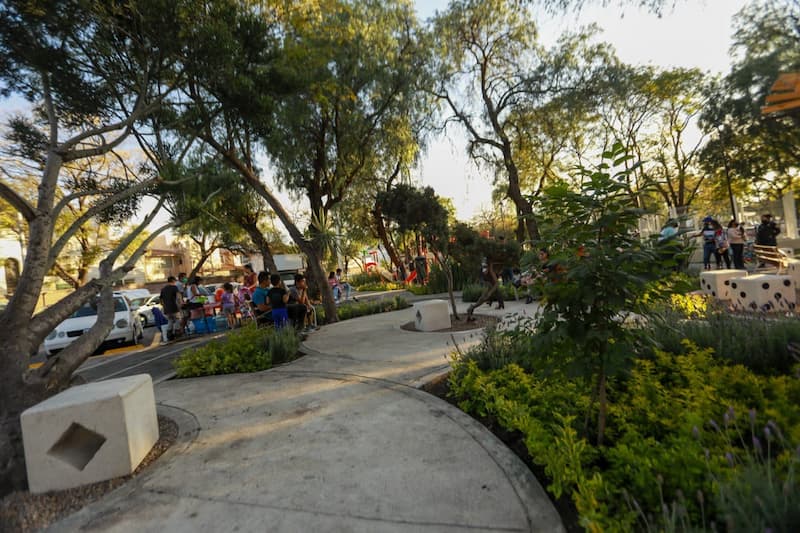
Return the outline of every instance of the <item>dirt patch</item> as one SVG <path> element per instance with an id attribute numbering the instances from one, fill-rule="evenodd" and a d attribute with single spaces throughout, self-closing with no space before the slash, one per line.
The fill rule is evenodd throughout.
<path id="1" fill-rule="evenodd" d="M 479 329 L 483 329 L 488 326 L 496 324 L 498 320 L 498 317 L 488 315 L 474 314 L 473 317 L 476 320 L 468 322 L 466 319 L 466 313 L 460 315 L 460 320 L 456 320 L 451 316 L 451 328 L 436 330 L 433 332 L 458 332 Z M 420 331 L 415 328 L 415 322 L 411 321 L 402 325 L 401 330 L 426 333 Z"/>
<path id="2" fill-rule="evenodd" d="M 504 428 L 491 417 L 476 417 L 470 414 L 472 418 L 486 427 L 523 461 L 542 486 L 546 487 L 549 481 L 543 467 L 534 463 L 525 444 L 523 434 L 519 431 L 511 432 Z M 580 533 L 585 530 L 579 526 L 579 517 L 573 502 L 566 494 L 556 500 L 549 492 L 545 491 L 559 514 L 568 533 Z M 422 390 L 439 398 L 458 408 L 458 401 L 450 395 L 449 374 L 437 378 L 430 382 L 423 385 Z"/>
<path id="3" fill-rule="evenodd" d="M 40 530 L 78 510 L 120 486 L 132 478 L 139 474 L 176 442 L 178 434 L 178 425 L 169 418 L 158 416 L 159 432 L 160 438 L 132 475 L 117 478 L 75 488 L 41 494 L 32 494 L 28 492 L 13 492 L 0 500 L 0 521 L 4 531 L 29 532 Z"/>

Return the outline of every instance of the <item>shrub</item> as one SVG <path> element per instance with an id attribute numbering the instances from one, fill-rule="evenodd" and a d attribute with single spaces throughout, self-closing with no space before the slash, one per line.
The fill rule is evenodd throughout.
<path id="1" fill-rule="evenodd" d="M 426 286 L 410 284 L 405 289 L 415 295 L 422 295 L 431 294 L 432 292 L 429 286 Z"/>
<path id="2" fill-rule="evenodd" d="M 348 276 L 348 282 L 353 287 L 360 290 L 362 286 L 366 285 L 379 284 L 384 280 L 377 272 L 363 272 Z"/>
<path id="3" fill-rule="evenodd" d="M 590 379 L 577 380 L 557 371 L 530 374 L 514 363 L 488 372 L 480 369 L 474 357 L 455 364 L 450 380 L 451 392 L 464 410 L 479 416 L 488 416 L 510 431 L 520 431 L 533 461 L 543 466 L 550 479 L 548 490 L 557 497 L 563 493 L 570 494 L 580 515 L 581 524 L 589 530 L 627 531 L 636 529 L 643 516 L 664 522 L 668 517 L 661 514 L 665 498 L 671 500 L 678 491 L 693 496 L 682 503 L 689 524 L 722 518 L 728 507 L 713 501 L 715 487 L 736 486 L 739 471 L 730 469 L 728 457 L 746 457 L 751 440 L 744 438 L 738 422 L 752 407 L 752 427 L 785 427 L 787 442 L 800 442 L 800 381 L 788 376 L 770 377 L 758 376 L 742 366 L 725 365 L 714 359 L 710 351 L 687 344 L 684 356 L 657 351 L 654 360 L 634 359 L 630 371 L 609 380 L 609 410 L 605 446 L 596 447 L 590 442 L 587 413 L 593 402 Z M 787 463 L 792 450 L 785 444 L 770 468 L 771 475 L 789 480 Z M 797 484 L 792 482 L 790 500 L 797 501 Z M 703 508 L 694 497 L 699 492 L 706 496 Z"/>
<path id="4" fill-rule="evenodd" d="M 486 286 L 479 284 L 465 284 L 462 290 L 462 302 L 477 302 L 481 294 L 482 294 Z M 497 289 L 500 290 L 504 300 L 508 301 L 517 299 L 517 295 L 514 290 L 514 288 L 511 284 L 505 285 L 501 284 Z"/>
<path id="5" fill-rule="evenodd" d="M 364 284 L 358 287 L 358 290 L 363 292 L 372 291 L 379 291 L 400 290 L 404 288 L 404 283 L 392 283 L 380 280 L 373 283 Z"/>
<path id="6" fill-rule="evenodd" d="M 661 348 L 670 352 L 681 353 L 685 351 L 683 341 L 687 339 L 697 346 L 712 349 L 717 356 L 745 366 L 757 373 L 766 375 L 789 374 L 798 361 L 789 349 L 789 344 L 800 342 L 800 321 L 795 317 L 769 316 L 739 316 L 726 313 L 702 313 L 702 305 L 682 301 L 671 308 L 651 316 L 649 321 L 651 334 Z M 685 316 L 696 317 L 690 319 Z"/>
<path id="7" fill-rule="evenodd" d="M 274 365 L 295 359 L 299 346 L 299 339 L 292 328 L 284 328 L 277 330 L 270 328 L 257 328 L 252 323 L 240 329 L 230 332 L 224 339 L 214 340 L 199 348 L 184 352 L 173 364 L 176 370 L 177 376 L 181 378 L 234 373 L 254 372 L 270 368 Z"/>
<path id="8" fill-rule="evenodd" d="M 394 298 L 377 300 L 362 302 L 352 302 L 341 304 L 338 308 L 338 316 L 340 320 L 345 320 L 362 316 L 404 309 L 411 306 L 403 297 L 395 296 Z M 324 308 L 318 305 L 316 309 L 317 315 L 317 320 L 324 323 L 325 317 Z"/>

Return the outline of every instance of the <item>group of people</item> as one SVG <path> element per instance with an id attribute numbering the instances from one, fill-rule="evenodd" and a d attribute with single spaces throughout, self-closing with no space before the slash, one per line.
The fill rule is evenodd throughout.
<path id="1" fill-rule="evenodd" d="M 341 301 L 344 294 L 344 300 L 350 299 L 350 295 L 352 288 L 350 284 L 343 280 L 342 275 L 342 269 L 337 267 L 336 271 L 330 271 L 328 277 L 328 282 L 333 292 L 334 299 L 337 303 Z M 352 299 L 357 302 L 359 300 L 355 297 Z"/>
<path id="2" fill-rule="evenodd" d="M 270 275 L 264 271 L 256 275 L 251 265 L 248 264 L 237 292 L 232 282 L 226 282 L 216 290 L 213 298 L 226 318 L 229 330 L 235 328 L 239 322 L 254 319 L 260 323 L 274 322 L 276 317 L 281 325 L 285 322 L 289 322 L 299 331 L 308 331 L 317 328 L 314 307 L 308 296 L 307 280 L 303 274 L 295 274 L 295 286 L 287 290 L 278 274 Z M 162 344 L 185 334 L 192 312 L 198 309 L 203 309 L 211 296 L 204 295 L 199 288 L 202 279 L 197 276 L 189 280 L 185 273 L 181 273 L 176 277 L 170 275 L 160 293 L 161 310 L 153 309 L 157 325 L 162 326 Z"/>
<path id="3" fill-rule="evenodd" d="M 744 260 L 744 249 L 746 238 L 744 225 L 731 218 L 725 229 L 718 221 L 707 215 L 703 220 L 703 225 L 701 231 L 695 235 L 702 238 L 703 246 L 703 264 L 705 270 L 711 270 L 711 260 L 712 254 L 715 259 L 716 268 L 721 269 L 723 261 L 727 269 L 731 268 L 731 262 L 734 269 L 745 269 Z M 761 223 L 756 229 L 756 245 L 771 246 L 777 246 L 777 236 L 781 231 L 772 218 L 772 215 L 767 213 L 761 216 Z"/>

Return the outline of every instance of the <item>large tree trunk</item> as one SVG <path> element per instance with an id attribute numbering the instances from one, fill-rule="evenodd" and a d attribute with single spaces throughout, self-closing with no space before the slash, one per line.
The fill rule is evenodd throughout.
<path id="1" fill-rule="evenodd" d="M 280 202 L 266 187 L 251 168 L 211 137 L 204 137 L 205 141 L 222 155 L 225 159 L 240 175 L 245 183 L 264 199 L 282 223 L 295 243 L 306 256 L 308 260 L 308 264 L 312 279 L 319 287 L 326 316 L 326 322 L 330 323 L 339 321 L 332 289 L 327 282 L 327 276 L 322 266 L 322 258 L 312 244 L 303 235 L 289 214 Z"/>
<path id="2" fill-rule="evenodd" d="M 509 148 L 507 157 L 504 150 L 504 156 L 507 173 L 508 173 L 509 183 L 507 191 L 509 196 L 516 207 L 518 219 L 518 225 L 516 233 L 517 240 L 521 243 L 526 240 L 530 240 L 535 242 L 540 240 L 538 224 L 534 215 L 531 203 L 521 193 L 518 169 L 512 160 Z"/>
<path id="3" fill-rule="evenodd" d="M 278 271 L 269 243 L 258 228 L 257 223 L 251 221 L 239 220 L 238 223 L 245 231 L 252 240 L 261 253 L 263 259 L 264 267 L 271 272 L 276 272 Z"/>

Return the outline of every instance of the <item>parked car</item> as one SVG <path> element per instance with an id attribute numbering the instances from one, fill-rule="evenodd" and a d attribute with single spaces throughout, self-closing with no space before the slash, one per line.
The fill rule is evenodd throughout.
<path id="1" fill-rule="evenodd" d="M 77 310 L 60 324 L 45 338 L 44 345 L 48 355 L 52 355 L 66 347 L 91 328 L 97 322 L 97 299 L 92 299 Z M 103 343 L 122 343 L 137 344 L 143 336 L 143 331 L 141 323 L 129 302 L 122 294 L 114 292 L 114 324 Z"/>
<path id="2" fill-rule="evenodd" d="M 161 310 L 162 306 L 160 302 L 160 294 L 150 294 L 145 297 L 134 298 L 130 300 L 131 306 L 132 308 L 138 315 L 143 327 L 147 327 L 155 325 L 153 310 L 156 307 Z"/>

